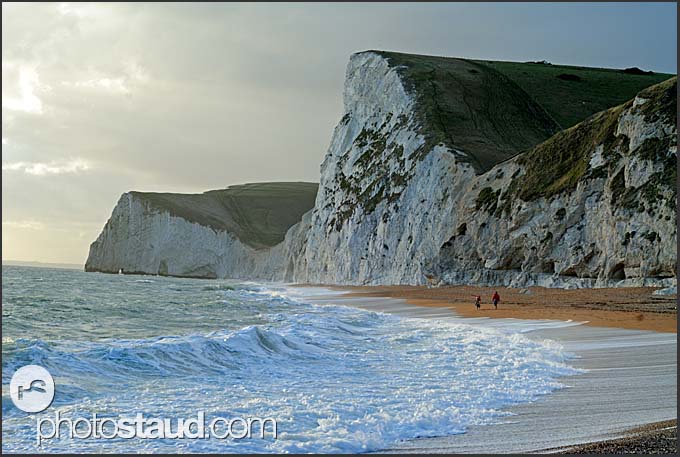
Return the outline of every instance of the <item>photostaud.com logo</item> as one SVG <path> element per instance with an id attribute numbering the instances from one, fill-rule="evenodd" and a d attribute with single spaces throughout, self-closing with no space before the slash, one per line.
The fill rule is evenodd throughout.
<path id="1" fill-rule="evenodd" d="M 30 413 L 35 413 L 43 411 L 49 407 L 54 399 L 55 389 L 54 381 L 50 373 L 43 367 L 36 365 L 27 365 L 17 370 L 12 377 L 10 384 L 10 395 L 12 400 L 16 407 L 23 411 Z"/>
<path id="2" fill-rule="evenodd" d="M 53 419 L 46 414 L 36 415 L 36 440 L 38 445 L 42 445 L 43 441 L 63 438 L 76 439 L 132 439 L 230 439 L 236 440 L 247 439 L 278 439 L 278 427 L 276 419 L 255 417 L 207 417 L 203 411 L 197 411 L 194 417 L 179 417 L 167 418 L 146 416 L 142 413 L 137 413 L 134 417 L 128 416 L 115 417 L 101 416 L 94 412 L 91 417 L 63 417 L 58 409 Z M 55 383 L 50 373 L 43 367 L 36 365 L 28 365 L 16 370 L 10 382 L 10 397 L 17 408 L 28 413 L 39 413 L 46 410 L 53 402 L 55 393 Z"/>

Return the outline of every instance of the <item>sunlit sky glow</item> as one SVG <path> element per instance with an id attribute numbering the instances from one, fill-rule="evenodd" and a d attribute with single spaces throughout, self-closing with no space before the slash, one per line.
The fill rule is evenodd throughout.
<path id="1" fill-rule="evenodd" d="M 670 73 L 676 73 L 676 4 L 306 4 L 2 4 L 2 259 L 84 263 L 89 245 L 101 230 L 120 194 L 128 190 L 198 192 L 244 182 L 283 180 L 317 181 L 319 168 L 334 126 L 342 114 L 342 91 L 345 67 L 350 53 L 373 49 L 498 60 L 548 60 L 555 63 L 620 68 L 635 66 Z"/>

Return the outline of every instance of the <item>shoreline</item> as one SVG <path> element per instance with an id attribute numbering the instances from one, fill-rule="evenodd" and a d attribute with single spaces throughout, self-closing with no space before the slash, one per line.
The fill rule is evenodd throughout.
<path id="1" fill-rule="evenodd" d="M 577 357 L 570 364 L 587 372 L 561 379 L 565 387 L 533 402 L 511 406 L 504 410 L 513 414 L 495 424 L 469 427 L 464 434 L 408 439 L 376 453 L 470 453 L 477 454 L 500 453 L 605 453 L 615 449 L 637 449 L 645 453 L 663 452 L 669 444 L 668 431 L 659 430 L 658 422 L 676 420 L 677 370 L 677 322 L 674 297 L 659 297 L 663 312 L 654 312 L 648 308 L 658 300 L 650 300 L 652 288 L 623 291 L 624 300 L 616 304 L 621 295 L 614 290 L 590 289 L 571 291 L 531 288 L 531 294 L 520 294 L 520 289 L 498 289 L 507 309 L 494 310 L 488 299 L 493 292 L 491 288 L 460 286 L 442 288 L 369 286 L 363 287 L 295 285 L 300 297 L 312 303 L 342 305 L 418 318 L 452 320 L 457 322 L 518 332 L 530 338 L 555 340 Z M 548 294 L 563 301 L 565 297 L 578 298 L 574 307 L 556 301 L 540 308 L 535 302 Z M 487 299 L 480 312 L 476 312 L 472 298 L 467 295 L 472 289 Z M 583 301 L 584 290 L 592 299 Z M 645 436 L 639 430 L 648 430 Z"/>
<path id="2" fill-rule="evenodd" d="M 432 288 L 421 286 L 331 286 L 327 289 L 347 292 L 349 297 L 381 297 L 402 299 L 413 305 L 418 306 L 447 309 L 459 316 L 470 318 L 489 318 L 574 321 L 590 326 L 677 333 L 677 311 L 675 295 L 653 295 L 654 288 L 622 288 L 576 289 L 569 290 L 534 287 L 523 289 L 482 287 L 478 286 L 451 286 Z M 497 290 L 502 298 L 497 310 L 491 303 L 491 295 Z M 475 309 L 473 295 L 481 295 L 482 305 L 480 310 Z"/>

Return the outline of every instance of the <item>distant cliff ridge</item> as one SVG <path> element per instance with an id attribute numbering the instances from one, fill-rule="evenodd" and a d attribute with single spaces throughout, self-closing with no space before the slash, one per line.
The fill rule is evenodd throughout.
<path id="1" fill-rule="evenodd" d="M 99 238 L 93 243 L 86 267 L 87 271 L 126 272 L 202 277 L 225 277 L 335 284 L 491 284 L 521 286 L 583 287 L 675 284 L 677 226 L 675 222 L 677 136 L 676 127 L 677 79 L 671 75 L 629 74 L 622 71 L 525 63 L 491 62 L 369 51 L 353 55 L 347 68 L 344 95 L 345 113 L 335 129 L 321 171 L 318 193 L 316 184 L 296 183 L 252 184 L 199 195 L 124 193 Z"/>
<path id="2" fill-rule="evenodd" d="M 270 257 L 269 249 L 282 242 L 289 229 L 301 220 L 303 214 L 313 208 L 318 187 L 316 183 L 293 182 L 245 184 L 199 194 L 129 192 L 122 195 L 98 239 L 92 244 L 85 267 L 86 271 L 119 272 L 214 278 L 238 275 L 240 271 L 253 272 L 258 259 Z"/>

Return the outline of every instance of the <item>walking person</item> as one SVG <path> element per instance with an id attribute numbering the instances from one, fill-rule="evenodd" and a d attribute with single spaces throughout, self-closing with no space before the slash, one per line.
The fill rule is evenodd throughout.
<path id="1" fill-rule="evenodd" d="M 496 310 L 498 305 L 498 304 L 500 301 L 500 296 L 497 291 L 495 291 L 492 297 L 492 301 L 495 308 Z"/>
<path id="2" fill-rule="evenodd" d="M 481 296 L 477 295 L 476 294 L 475 303 L 476 308 L 478 311 L 481 307 Z"/>

